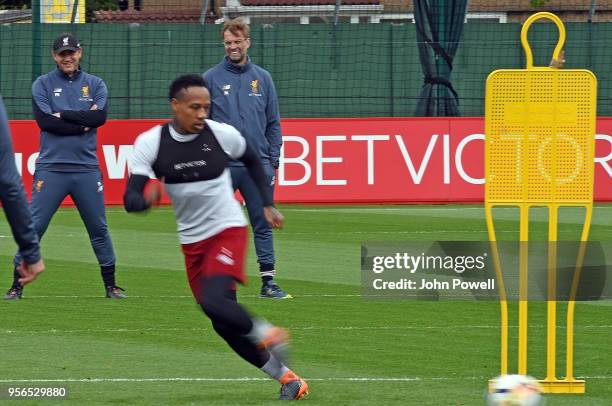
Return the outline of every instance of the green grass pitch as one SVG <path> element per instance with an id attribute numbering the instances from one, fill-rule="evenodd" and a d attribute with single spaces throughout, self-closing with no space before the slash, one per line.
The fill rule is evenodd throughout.
<path id="1" fill-rule="evenodd" d="M 240 359 L 216 336 L 193 300 L 188 289 L 171 209 L 159 208 L 146 215 L 128 215 L 119 207 L 108 209 L 108 220 L 118 259 L 118 285 L 127 288 L 128 300 L 105 300 L 98 268 L 78 213 L 73 209 L 61 209 L 55 216 L 42 244 L 47 270 L 36 283 L 27 287 L 22 301 L 13 302 L 0 301 L 0 386 L 68 386 L 71 404 L 155 405 L 276 404 L 279 385 Z M 499 305 L 495 302 L 425 302 L 364 300 L 360 295 L 360 242 L 365 241 L 439 240 L 458 241 L 488 239 L 482 206 L 281 206 L 287 222 L 286 228 L 275 233 L 280 285 L 295 296 L 294 300 L 276 301 L 258 299 L 259 280 L 251 242 L 248 261 L 249 285 L 239 289 L 239 300 L 252 311 L 292 330 L 294 369 L 309 381 L 311 392 L 307 404 L 422 405 L 483 405 L 487 381 L 499 372 Z M 612 308 L 609 302 L 576 304 L 575 375 L 587 379 L 587 394 L 548 396 L 548 405 L 609 405 L 612 398 Z M 529 371 L 540 378 L 544 373 L 545 354 L 544 307 L 541 303 L 530 306 Z M 0 216 L 0 289 L 9 288 L 14 247 L 6 220 Z M 591 240 L 612 239 L 612 206 L 602 204 L 594 210 Z M 500 239 L 516 237 L 515 213 L 509 208 L 496 213 Z M 560 239 L 574 239 L 582 224 L 578 212 L 560 215 Z M 546 236 L 542 212 L 532 215 L 533 238 Z M 511 314 L 511 350 L 516 348 L 516 311 Z M 563 371 L 563 344 L 560 340 L 558 370 Z M 19 405 L 50 403 L 25 401 Z M 565 323 L 562 311 L 558 323 Z"/>

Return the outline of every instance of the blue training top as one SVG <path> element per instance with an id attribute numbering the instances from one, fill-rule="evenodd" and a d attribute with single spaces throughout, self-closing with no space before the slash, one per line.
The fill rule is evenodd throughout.
<path id="1" fill-rule="evenodd" d="M 259 155 L 264 164 L 269 163 L 274 166 L 278 166 L 282 142 L 277 94 L 271 75 L 264 69 L 254 64 L 248 59 L 245 65 L 233 64 L 226 56 L 221 62 L 204 73 L 203 77 L 211 96 L 212 104 L 209 115 L 210 119 L 231 125 L 237 129 Z M 231 161 L 230 165 L 237 166 L 243 166 L 240 161 Z"/>
<path id="2" fill-rule="evenodd" d="M 105 123 L 107 106 L 107 87 L 102 79 L 82 71 L 76 71 L 71 78 L 58 69 L 56 69 L 37 78 L 32 87 L 33 107 L 33 114 L 41 130 L 40 135 L 40 153 L 37 163 L 37 168 L 64 171 L 79 171 L 98 170 L 98 160 L 96 152 L 97 142 L 97 128 Z M 97 105 L 97 110 L 90 110 L 93 105 Z M 60 113 L 60 118 L 53 116 L 54 113 Z"/>

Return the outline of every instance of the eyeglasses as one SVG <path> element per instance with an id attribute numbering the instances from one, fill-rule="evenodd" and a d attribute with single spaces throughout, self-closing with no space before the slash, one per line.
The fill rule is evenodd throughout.
<path id="1" fill-rule="evenodd" d="M 229 47 L 233 46 L 231 45 L 237 46 L 241 46 L 245 41 L 246 43 L 246 39 L 238 39 L 240 40 L 230 41 L 223 41 L 224 46 Z"/>

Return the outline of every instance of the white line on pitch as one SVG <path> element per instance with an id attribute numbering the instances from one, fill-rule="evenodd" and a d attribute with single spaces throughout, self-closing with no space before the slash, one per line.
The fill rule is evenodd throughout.
<path id="1" fill-rule="evenodd" d="M 140 328 L 136 329 L 124 328 L 96 329 L 71 329 L 67 330 L 61 329 L 33 330 L 12 330 L 10 329 L 0 330 L 0 334 L 17 334 L 21 333 L 30 334 L 63 334 L 88 333 L 111 332 L 145 332 L 149 331 L 162 332 L 176 332 L 180 331 L 185 332 L 212 331 L 212 328 L 192 328 L 153 327 L 149 328 Z M 307 331 L 314 330 L 419 330 L 423 329 L 436 330 L 440 329 L 442 330 L 463 328 L 482 329 L 496 329 L 500 326 L 334 326 L 330 327 L 308 326 L 301 327 L 300 326 L 289 327 L 290 330 L 303 330 Z M 510 326 L 516 328 L 518 326 Z"/>
<path id="2" fill-rule="evenodd" d="M 475 210 L 484 212 L 484 208 L 481 206 L 476 207 L 472 206 L 452 207 L 436 207 L 433 205 L 401 205 L 397 207 L 380 206 L 372 207 L 355 206 L 331 208 L 322 207 L 304 208 L 294 208 L 288 205 L 282 207 L 282 210 L 289 212 L 315 212 L 324 213 L 366 211 L 397 212 L 415 212 L 419 211 L 438 212 L 447 212 Z M 123 208 L 106 207 L 106 212 L 113 213 L 126 213 Z M 155 207 L 154 211 L 159 212 L 170 212 L 174 210 L 169 206 Z M 612 205 L 600 205 L 595 206 L 595 210 L 612 209 Z M 70 213 L 74 210 L 60 210 L 57 214 Z"/>
<path id="3" fill-rule="evenodd" d="M 162 332 L 185 332 L 212 331 L 212 328 L 188 328 L 152 327 L 150 328 L 140 328 L 136 329 L 124 328 L 96 329 L 73 329 L 69 330 L 59 329 L 35 330 L 0 330 L 0 334 L 17 334 L 21 333 L 30 334 L 63 334 L 113 332 L 145 332 L 149 331 Z M 334 326 L 330 327 L 308 326 L 301 327 L 300 326 L 289 327 L 290 330 L 302 330 L 306 331 L 315 330 L 422 330 L 436 330 L 440 329 L 442 330 L 463 328 L 482 329 L 496 329 L 500 326 Z M 510 326 L 516 328 L 518 326 Z"/>
<path id="4" fill-rule="evenodd" d="M 290 212 L 321 212 L 325 213 L 346 212 L 355 212 L 359 211 L 364 212 L 372 211 L 377 212 L 420 212 L 425 211 L 434 212 L 460 211 L 475 210 L 484 211 L 483 206 L 475 207 L 449 207 L 441 206 L 435 207 L 432 205 L 403 205 L 405 206 L 393 207 L 384 206 L 364 207 L 357 206 L 345 207 L 332 207 L 294 208 L 287 206 L 281 208 L 285 211 Z"/>
<path id="5" fill-rule="evenodd" d="M 63 334 L 92 333 L 157 332 L 191 332 L 212 331 L 212 328 L 206 328 L 158 327 L 151 327 L 149 328 L 120 328 L 98 329 L 61 329 L 33 330 L 16 330 L 6 329 L 0 330 L 0 334 Z M 500 325 L 464 325 L 458 326 L 447 325 L 443 326 L 332 326 L 328 327 L 318 326 L 287 326 L 291 330 L 309 331 L 326 330 L 340 330 L 344 331 L 353 330 L 388 330 L 392 331 L 409 330 L 436 330 L 477 329 L 499 329 Z M 576 329 L 611 329 L 612 325 L 588 325 L 586 326 L 577 326 Z M 534 325 L 530 328 L 544 328 L 544 325 L 536 326 Z M 518 329 L 518 325 L 508 326 L 514 329 Z M 558 329 L 564 329 L 564 326 L 558 326 Z"/>
<path id="6" fill-rule="evenodd" d="M 357 206 L 343 207 L 333 207 L 329 208 L 325 207 L 301 208 L 293 208 L 289 206 L 284 206 L 282 211 L 293 212 L 325 212 L 329 213 L 340 212 L 374 211 L 387 212 L 412 212 L 407 214 L 424 211 L 431 212 L 451 212 L 458 211 L 462 212 L 467 211 L 482 211 L 484 214 L 484 206 L 478 206 L 476 207 L 472 206 L 450 207 L 435 205 L 401 205 L 398 207 L 378 206 L 372 207 L 363 207 L 356 205 Z M 611 209 L 612 205 L 597 205 L 594 209 Z M 512 210 L 516 208 L 510 206 L 506 208 L 499 207 L 500 210 Z"/>
<path id="7" fill-rule="evenodd" d="M 78 378 L 56 379 L 0 379 L 0 383 L 25 383 L 48 382 L 61 383 L 82 382 L 87 383 L 110 382 L 230 382 L 269 381 L 272 379 L 260 377 L 221 378 L 180 377 L 169 377 L 167 378 Z M 484 377 L 383 377 L 340 377 L 336 378 L 304 378 L 309 381 L 345 381 L 374 382 L 389 381 L 393 382 L 402 381 L 410 382 L 432 380 L 473 380 L 488 379 Z"/>
<path id="8" fill-rule="evenodd" d="M 364 234 L 368 235 L 381 234 L 404 234 L 408 235 L 415 234 L 431 234 L 454 233 L 483 234 L 488 233 L 486 230 L 434 230 L 430 231 L 422 230 L 410 230 L 412 231 L 405 230 L 401 231 L 397 230 L 391 231 L 366 231 L 348 230 L 343 232 L 333 231 L 326 232 L 324 231 L 315 231 L 301 232 L 289 231 L 293 235 L 327 235 L 350 234 Z M 506 234 L 510 233 L 517 234 L 517 231 L 507 230 L 497 230 L 496 234 Z"/>
<path id="9" fill-rule="evenodd" d="M 366 299 L 373 298 L 396 298 L 396 296 L 390 296 L 386 294 L 381 294 L 377 295 L 371 294 L 366 295 L 360 294 L 302 294 L 294 296 L 294 298 L 362 298 Z M 96 299 L 105 298 L 105 296 L 99 295 L 27 295 L 27 299 Z M 128 299 L 188 299 L 193 300 L 193 295 L 130 295 Z M 238 299 L 247 299 L 260 298 L 258 294 L 252 295 L 243 295 L 239 294 Z M 610 302 L 607 300 L 603 300 L 601 301 L 585 302 L 582 304 L 600 304 Z M 404 298 L 401 296 L 397 296 L 397 298 Z"/>
<path id="10" fill-rule="evenodd" d="M 28 299 L 32 298 L 36 299 L 43 298 L 62 298 L 81 299 L 104 298 L 104 296 L 98 295 L 99 296 L 93 295 L 89 296 L 83 295 L 27 295 Z M 153 295 L 149 296 L 145 295 L 136 296 L 130 295 L 130 299 L 138 298 L 151 299 L 159 299 L 169 298 L 173 299 L 184 298 L 193 299 L 193 295 Z M 313 295 L 304 294 L 295 297 L 303 297 L 322 298 L 327 297 L 331 298 L 344 297 L 362 297 L 362 294 L 321 294 Z M 239 295 L 239 298 L 259 298 L 259 295 Z M 369 297 L 387 297 L 387 295 L 366 295 Z"/>
<path id="11" fill-rule="evenodd" d="M 188 377 L 157 377 L 155 378 L 77 378 L 55 379 L 0 379 L 0 383 L 10 384 L 17 383 L 80 383 L 129 382 L 251 382 L 270 381 L 270 378 L 256 377 L 222 378 Z M 477 376 L 457 377 L 443 377 L 342 377 L 314 378 L 304 377 L 308 381 L 325 381 L 332 382 L 336 381 L 351 382 L 407 382 L 430 381 L 469 380 L 486 380 L 490 377 Z M 607 380 L 612 379 L 612 376 L 580 376 L 579 379 L 598 379 Z"/>
<path id="12" fill-rule="evenodd" d="M 161 377 L 159 378 L 78 378 L 56 379 L 25 379 L 21 380 L 15 379 L 0 379 L 0 383 L 26 383 L 47 382 L 60 383 L 83 382 L 87 383 L 108 382 L 189 382 L 229 382 L 270 381 L 270 378 L 256 377 L 224 378 L 177 377 L 169 377 L 165 378 Z M 461 379 L 486 379 L 479 377 L 450 378 L 444 377 L 434 377 L 430 378 L 412 377 L 391 377 L 387 378 L 367 377 L 340 377 L 338 378 L 305 378 L 309 381 L 370 381 L 374 382 L 385 381 L 411 381 L 434 380 Z"/>

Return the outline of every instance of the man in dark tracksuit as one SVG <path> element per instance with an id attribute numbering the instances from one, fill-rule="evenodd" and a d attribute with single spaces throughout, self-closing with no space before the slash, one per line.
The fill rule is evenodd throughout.
<path id="1" fill-rule="evenodd" d="M 33 280 L 39 273 L 44 271 L 44 264 L 41 258 L 38 238 L 32 220 L 22 182 L 16 167 L 9 126 L 4 104 L 0 97 L 0 198 L 8 221 L 24 262 L 21 271 L 23 278 L 19 280 L 24 284 Z"/>
<path id="2" fill-rule="evenodd" d="M 276 171 L 278 167 L 282 142 L 277 94 L 270 73 L 251 62 L 247 54 L 250 43 L 250 27 L 240 19 L 234 19 L 225 23 L 222 30 L 226 56 L 219 64 L 205 72 L 203 76 L 212 98 L 210 118 L 215 121 L 232 125 L 242 134 L 258 153 L 267 176 L 270 188 L 273 194 Z M 260 297 L 265 298 L 285 299 L 291 297 L 274 282 L 275 268 L 275 260 L 272 230 L 265 220 L 260 197 L 255 184 L 242 163 L 238 161 L 232 161 L 230 165 L 233 187 L 239 190 L 245 201 L 254 236 L 255 248 L 258 259 L 262 281 Z"/>
<path id="3" fill-rule="evenodd" d="M 38 78 L 32 86 L 34 116 L 40 129 L 40 154 L 36 164 L 32 190 L 31 208 L 33 219 L 39 238 L 43 236 L 51 219 L 66 196 L 71 196 L 87 229 L 92 246 L 100 266 L 107 298 L 124 298 L 123 290 L 115 285 L 115 256 L 105 217 L 102 176 L 100 171 L 96 152 L 97 140 L 97 128 L 106 123 L 107 89 L 103 80 L 80 70 L 79 63 L 82 56 L 82 49 L 78 40 L 70 34 L 65 33 L 56 38 L 53 44 L 53 57 L 57 65 L 56 69 Z M 20 299 L 23 290 L 18 280 L 18 272 L 15 271 L 14 282 L 4 299 Z M 15 267 L 21 260 L 19 253 L 15 256 Z"/>

